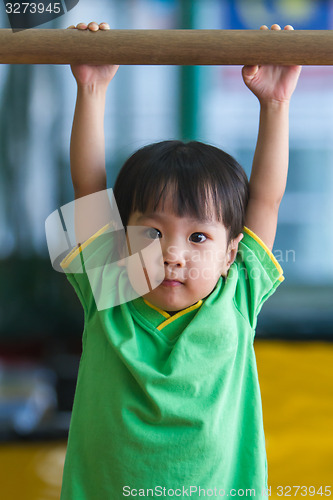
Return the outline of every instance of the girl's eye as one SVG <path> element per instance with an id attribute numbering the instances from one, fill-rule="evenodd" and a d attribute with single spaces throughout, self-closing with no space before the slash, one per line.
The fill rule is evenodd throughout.
<path id="1" fill-rule="evenodd" d="M 193 233 L 190 237 L 190 241 L 194 242 L 195 243 L 202 243 L 207 239 L 205 235 L 202 233 Z"/>
<path id="2" fill-rule="evenodd" d="M 151 239 L 155 239 L 163 237 L 160 231 L 154 228 L 150 227 L 145 230 L 145 236 Z"/>

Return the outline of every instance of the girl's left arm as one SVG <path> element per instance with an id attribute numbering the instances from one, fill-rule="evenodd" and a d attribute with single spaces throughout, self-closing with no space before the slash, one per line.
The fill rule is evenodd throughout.
<path id="1" fill-rule="evenodd" d="M 279 206 L 284 194 L 286 185 L 289 159 L 289 104 L 291 96 L 296 86 L 301 69 L 299 66 L 252 66 L 243 68 L 243 78 L 245 83 L 260 101 L 260 117 L 258 137 L 253 162 L 249 186 L 250 193 L 246 216 L 246 226 L 259 236 L 262 241 L 272 250 L 276 232 Z M 273 25 L 271 29 L 280 30 L 279 25 Z M 290 25 L 284 29 L 293 29 Z M 264 26 L 260 29 L 269 29 Z"/>

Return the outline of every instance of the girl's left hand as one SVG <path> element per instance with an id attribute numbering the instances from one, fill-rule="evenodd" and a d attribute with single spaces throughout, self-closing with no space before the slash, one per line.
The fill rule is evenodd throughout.
<path id="1" fill-rule="evenodd" d="M 265 103 L 274 102 L 278 103 L 289 102 L 291 96 L 295 89 L 301 70 L 301 66 L 284 66 L 268 65 L 260 66 L 244 66 L 242 70 L 242 74 L 244 82 L 247 86 L 259 100 L 261 104 Z M 271 30 L 281 30 L 280 26 L 276 24 L 271 26 Z M 293 30 L 293 26 L 287 25 L 283 30 Z M 267 30 L 267 26 L 261 26 L 260 29 Z"/>

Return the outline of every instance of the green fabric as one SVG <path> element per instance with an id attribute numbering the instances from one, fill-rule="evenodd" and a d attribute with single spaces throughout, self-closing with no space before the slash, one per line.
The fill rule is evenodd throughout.
<path id="1" fill-rule="evenodd" d="M 226 280 L 220 278 L 215 288 L 198 309 L 184 313 L 159 331 L 157 327 L 166 321 L 166 317 L 145 303 L 142 298 L 102 311 L 97 310 L 86 273 L 78 272 L 83 262 L 82 253 L 76 256 L 65 271 L 82 303 L 85 313 L 83 348 L 72 415 L 63 479 L 61 500 L 116 500 L 128 496 L 149 497 L 156 496 L 199 499 L 205 496 L 222 497 L 222 488 L 227 496 L 247 496 L 230 490 L 256 489 L 255 496 L 261 496 L 262 488 L 267 488 L 267 468 L 260 392 L 253 344 L 257 315 L 263 303 L 274 291 L 280 282 L 280 272 L 263 248 L 246 233 L 239 247 L 239 252 Z M 91 259 L 104 247 L 98 244 L 98 238 L 91 247 Z M 119 267 L 119 275 L 114 278 L 117 286 L 122 287 L 122 271 Z M 85 251 L 85 265 L 89 260 L 89 252 Z"/>

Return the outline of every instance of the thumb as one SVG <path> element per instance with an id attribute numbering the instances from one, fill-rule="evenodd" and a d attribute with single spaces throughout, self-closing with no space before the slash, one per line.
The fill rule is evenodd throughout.
<path id="1" fill-rule="evenodd" d="M 242 69 L 242 75 L 245 82 L 250 81 L 251 81 L 258 71 L 259 67 L 258 65 L 253 65 L 255 66 L 244 66 Z"/>

